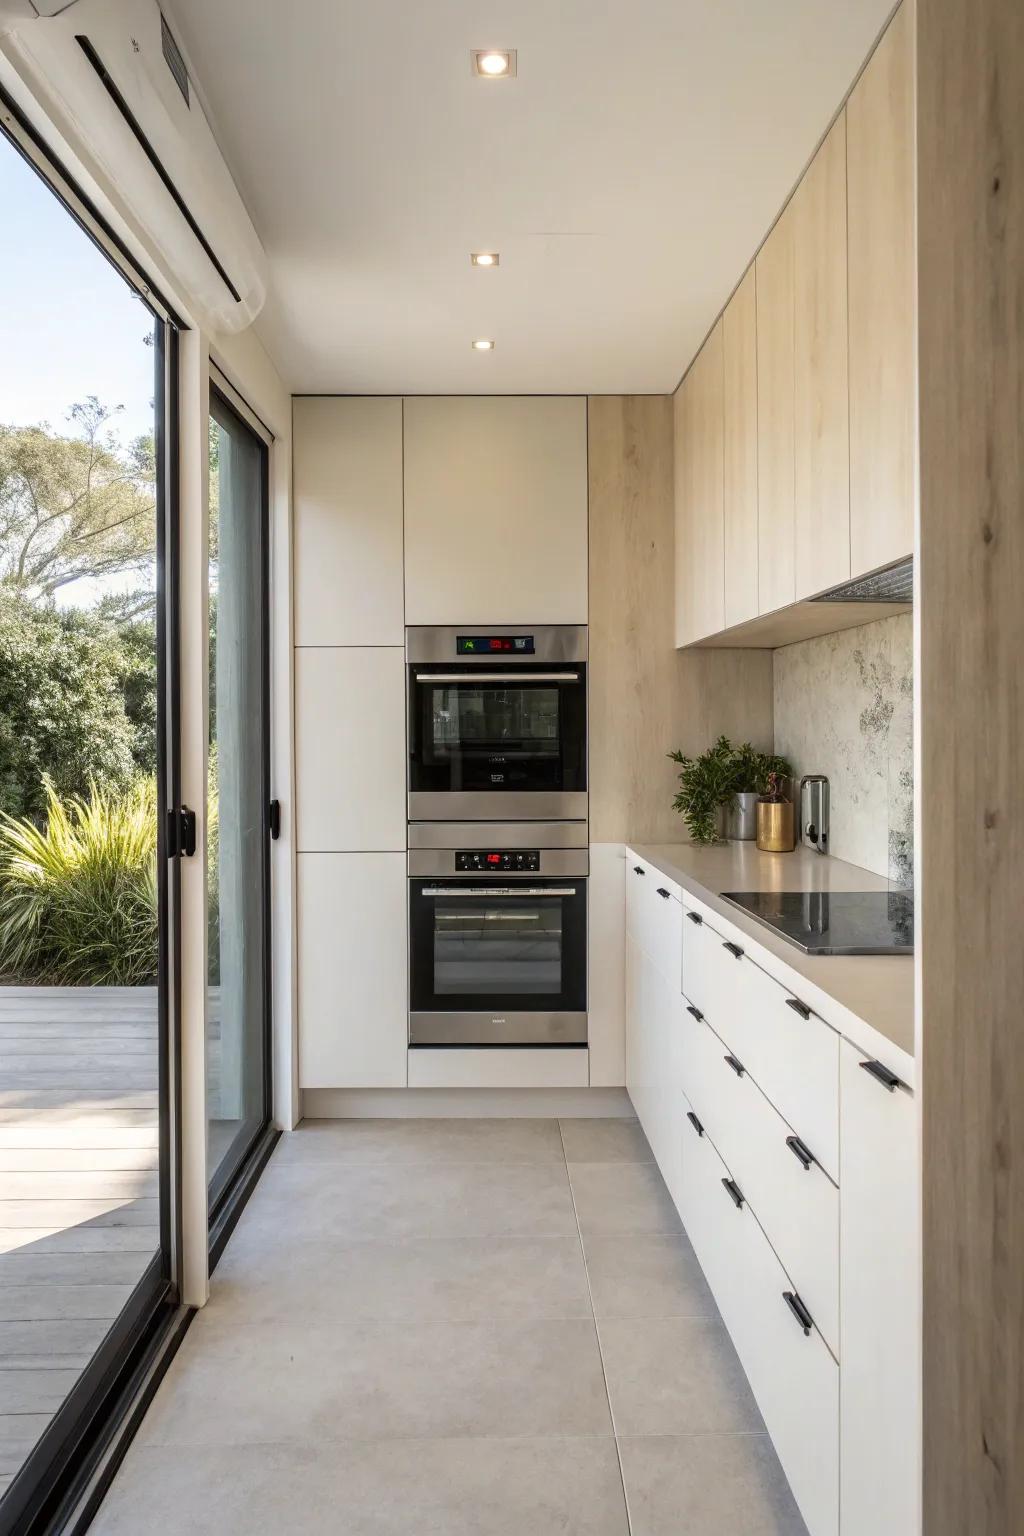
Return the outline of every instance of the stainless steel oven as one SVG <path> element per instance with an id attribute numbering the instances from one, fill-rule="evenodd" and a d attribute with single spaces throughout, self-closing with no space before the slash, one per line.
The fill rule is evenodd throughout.
<path id="1" fill-rule="evenodd" d="M 587 1042 L 587 893 L 588 855 L 585 825 L 478 824 L 410 825 L 409 884 L 410 984 L 410 1046 L 585 1046 Z"/>
<path id="2" fill-rule="evenodd" d="M 408 808 L 410 820 L 529 819 L 587 819 L 586 628 L 573 626 L 475 627 L 410 629 L 406 632 L 409 722 Z"/>

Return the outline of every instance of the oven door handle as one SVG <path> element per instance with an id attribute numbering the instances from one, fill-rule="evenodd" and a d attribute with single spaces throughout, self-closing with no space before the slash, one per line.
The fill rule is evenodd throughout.
<path id="1" fill-rule="evenodd" d="M 415 683 L 457 684 L 462 683 L 477 684 L 482 683 L 522 685 L 527 682 L 578 682 L 580 678 L 577 672 L 513 673 L 490 673 L 469 671 L 458 673 L 415 673 Z"/>
<path id="2" fill-rule="evenodd" d="M 527 888 L 495 887 L 488 889 L 468 889 L 456 887 L 425 887 L 420 894 L 426 897 L 456 897 L 469 899 L 480 898 L 487 899 L 511 897 L 536 899 L 540 897 L 568 897 L 577 895 L 576 888 L 563 887 L 559 888 Z"/>

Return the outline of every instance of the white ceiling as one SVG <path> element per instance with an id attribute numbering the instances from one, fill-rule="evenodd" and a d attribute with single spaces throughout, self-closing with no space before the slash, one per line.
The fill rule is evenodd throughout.
<path id="1" fill-rule="evenodd" d="M 290 386 L 299 392 L 661 392 L 675 385 L 792 187 L 886 19 L 892 0 L 291 0 L 172 0 L 169 9 L 208 106 L 212 123 L 271 260 L 273 292 L 258 328 Z M 491 83 L 471 75 L 473 47 L 517 47 L 518 78 Z M 469 251 L 492 248 L 502 253 L 498 271 L 472 269 Z M 495 338 L 494 353 L 475 354 L 470 342 L 481 335 Z"/>

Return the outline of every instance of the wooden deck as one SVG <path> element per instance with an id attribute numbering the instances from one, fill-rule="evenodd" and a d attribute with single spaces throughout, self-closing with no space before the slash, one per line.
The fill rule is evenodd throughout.
<path id="1" fill-rule="evenodd" d="M 158 1247 L 157 1022 L 155 989 L 0 988 L 0 1492 L 4 1489 L 93 1354 Z"/>

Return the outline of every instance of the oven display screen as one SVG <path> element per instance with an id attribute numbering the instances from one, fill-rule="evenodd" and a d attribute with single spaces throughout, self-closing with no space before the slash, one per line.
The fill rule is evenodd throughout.
<path id="1" fill-rule="evenodd" d="M 503 636 L 457 635 L 456 640 L 457 654 L 461 656 L 512 654 L 523 656 L 535 654 L 534 635 Z"/>
<path id="2" fill-rule="evenodd" d="M 540 872 L 540 851 L 457 851 L 456 856 L 456 872 L 471 872 L 496 873 L 506 871 L 529 872 Z"/>

